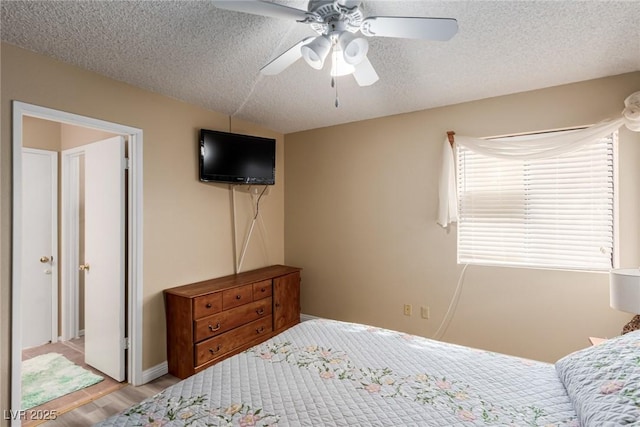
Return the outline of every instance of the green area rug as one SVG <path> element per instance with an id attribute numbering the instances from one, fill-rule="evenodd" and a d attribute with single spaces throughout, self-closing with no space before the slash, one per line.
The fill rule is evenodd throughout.
<path id="1" fill-rule="evenodd" d="M 100 382 L 103 378 L 73 363 L 60 354 L 56 353 L 47 353 L 22 362 L 22 409 L 26 410 L 62 396 Z"/>

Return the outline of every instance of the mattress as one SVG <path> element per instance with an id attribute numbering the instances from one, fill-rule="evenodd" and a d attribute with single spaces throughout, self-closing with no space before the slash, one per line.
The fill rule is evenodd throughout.
<path id="1" fill-rule="evenodd" d="M 573 372 L 566 372 L 554 365 L 440 342 L 390 330 L 358 324 L 318 319 L 303 322 L 263 343 L 213 366 L 172 386 L 160 393 L 99 424 L 104 427 L 145 425 L 182 426 L 455 426 L 461 425 L 528 426 L 577 426 L 582 425 L 574 397 L 568 393 L 563 375 L 574 378 Z M 628 405 L 627 421 L 638 421 L 637 412 L 640 406 Z M 562 362 L 571 368 L 581 365 L 574 358 L 585 359 L 573 354 Z M 629 345 L 630 352 L 640 351 L 640 334 Z M 640 353 L 637 361 L 627 369 L 640 373 Z M 586 403 L 585 417 L 591 407 L 600 412 L 602 408 Z M 615 425 L 615 413 L 622 410 L 615 409 L 608 415 Z M 578 370 L 582 375 L 591 368 L 582 366 Z M 616 392 L 624 391 L 624 387 L 618 383 Z M 574 386 L 580 390 L 586 388 L 576 382 Z M 616 397 L 601 393 L 606 398 Z"/>

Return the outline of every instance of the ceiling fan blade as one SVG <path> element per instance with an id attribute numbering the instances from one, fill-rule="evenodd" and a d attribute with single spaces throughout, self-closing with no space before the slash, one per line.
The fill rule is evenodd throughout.
<path id="1" fill-rule="evenodd" d="M 378 81 L 379 77 L 367 57 L 366 56 L 355 68 L 353 75 L 355 79 L 359 86 L 369 86 Z"/>
<path id="2" fill-rule="evenodd" d="M 290 7 L 275 3 L 256 0 L 228 1 L 222 0 L 213 0 L 213 4 L 218 8 L 228 10 L 282 19 L 293 19 L 301 21 L 306 21 L 312 14 L 305 10 Z"/>
<path id="3" fill-rule="evenodd" d="M 278 74 L 302 57 L 301 47 L 309 43 L 315 39 L 315 37 L 307 37 L 296 44 L 261 68 L 260 72 L 264 75 L 274 75 Z"/>
<path id="4" fill-rule="evenodd" d="M 360 30 L 364 35 L 369 36 L 389 37 L 446 41 L 450 39 L 456 34 L 458 29 L 457 20 L 452 18 L 399 17 L 369 17 L 364 20 L 361 26 Z"/>

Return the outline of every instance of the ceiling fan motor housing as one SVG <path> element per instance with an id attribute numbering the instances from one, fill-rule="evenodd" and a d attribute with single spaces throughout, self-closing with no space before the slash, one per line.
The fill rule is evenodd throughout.
<path id="1" fill-rule="evenodd" d="M 337 36 L 344 31 L 348 31 L 354 33 L 359 30 L 364 18 L 362 13 L 357 5 L 350 8 L 346 5 L 341 5 L 339 1 L 323 0 L 310 0 L 308 6 L 308 11 L 313 13 L 320 18 L 315 22 L 310 22 L 311 28 L 319 34 Z"/>

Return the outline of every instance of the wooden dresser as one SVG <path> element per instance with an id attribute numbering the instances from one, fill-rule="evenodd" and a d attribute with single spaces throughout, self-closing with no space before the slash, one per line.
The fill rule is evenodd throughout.
<path id="1" fill-rule="evenodd" d="M 267 339 L 298 323 L 300 319 L 300 268 L 278 265 L 259 269 L 164 290 L 167 327 L 167 352 L 169 373 L 179 378 L 185 378 Z"/>

